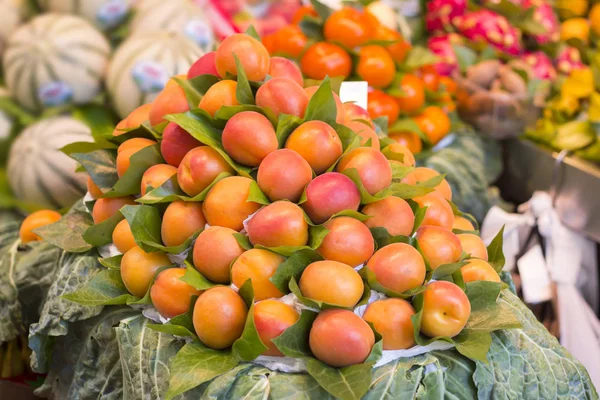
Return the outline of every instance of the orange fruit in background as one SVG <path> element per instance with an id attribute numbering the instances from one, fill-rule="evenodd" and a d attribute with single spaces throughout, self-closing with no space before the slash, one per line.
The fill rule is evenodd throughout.
<path id="1" fill-rule="evenodd" d="M 590 24 L 592 29 L 596 35 L 600 35 L 600 6 L 597 2 L 596 4 L 594 4 L 589 13 L 589 18 Z"/>
<path id="2" fill-rule="evenodd" d="M 589 38 L 590 24 L 586 18 L 572 18 L 562 22 L 561 26 L 561 30 L 560 37 L 561 41 L 566 41 L 570 39 L 578 39 L 587 44 Z"/>
<path id="3" fill-rule="evenodd" d="M 409 42 L 405 41 L 400 33 L 389 28 L 381 24 L 379 24 L 375 29 L 373 39 L 391 41 L 395 41 L 397 42 L 386 46 L 386 49 L 392 57 L 396 63 L 402 63 L 405 59 L 412 46 Z"/>
<path id="4" fill-rule="evenodd" d="M 396 142 L 405 146 L 414 154 L 419 153 L 422 149 L 422 143 L 420 137 L 416 133 L 408 131 L 401 131 L 399 132 L 393 132 L 389 133 L 388 137 Z"/>
<path id="5" fill-rule="evenodd" d="M 444 86 L 444 90 L 448 93 L 453 95 L 456 94 L 457 90 L 457 83 L 451 78 L 447 76 L 440 76 L 439 79 L 439 84 Z"/>
<path id="6" fill-rule="evenodd" d="M 293 58 L 298 58 L 308 43 L 308 39 L 299 27 L 294 25 L 288 25 L 271 35 L 266 44 L 263 38 L 263 42 L 269 51 L 271 55 L 278 54 Z"/>
<path id="7" fill-rule="evenodd" d="M 23 220 L 19 231 L 19 235 L 22 243 L 24 244 L 29 242 L 42 240 L 42 238 L 33 232 L 34 229 L 54 223 L 61 219 L 61 215 L 57 212 L 52 210 L 40 210 L 31 214 Z"/>
<path id="8" fill-rule="evenodd" d="M 421 78 L 426 89 L 435 92 L 438 90 L 440 82 L 440 76 L 434 67 L 429 65 L 430 66 L 425 66 L 420 69 L 418 73 L 420 78 Z"/>
<path id="9" fill-rule="evenodd" d="M 388 118 L 388 126 L 390 126 L 398 119 L 400 111 L 399 105 L 395 98 L 379 90 L 374 90 L 368 94 L 368 103 L 367 107 L 370 117 L 373 119 L 384 116 Z"/>
<path id="10" fill-rule="evenodd" d="M 337 42 L 346 47 L 351 49 L 361 45 L 368 41 L 372 36 L 372 29 L 370 19 L 363 13 L 351 7 L 345 7 L 337 11 L 334 11 L 325 22 L 323 30 L 324 36 L 327 41 Z"/>
<path id="11" fill-rule="evenodd" d="M 316 17 L 318 16 L 318 13 L 315 11 L 313 7 L 309 5 L 305 5 L 298 8 L 294 14 L 291 23 L 295 25 L 299 24 L 305 16 L 309 16 Z"/>
<path id="12" fill-rule="evenodd" d="M 422 79 L 412 74 L 404 74 L 399 83 L 402 94 L 398 96 L 395 96 L 401 111 L 405 113 L 412 114 L 422 108 L 425 102 L 425 87 Z"/>
<path id="13" fill-rule="evenodd" d="M 468 231 L 472 231 L 476 229 L 475 228 L 473 224 L 467 219 L 461 216 L 455 216 L 455 220 L 452 229 L 456 229 Z"/>
<path id="14" fill-rule="evenodd" d="M 370 86 L 377 88 L 383 88 L 388 86 L 393 82 L 396 70 L 394 61 L 391 56 L 382 46 L 376 45 L 371 45 L 367 46 L 361 47 L 359 54 L 359 60 L 356 69 L 356 73 L 364 80 L 368 82 Z"/>
<path id="15" fill-rule="evenodd" d="M 350 56 L 346 50 L 336 44 L 324 42 L 318 42 L 308 48 L 302 57 L 300 63 L 303 74 L 308 78 L 322 80 L 327 76 L 332 77 L 337 77 L 341 76 L 346 77 L 350 75 L 352 70 L 352 61 Z"/>
<path id="16" fill-rule="evenodd" d="M 237 77 L 238 70 L 235 62 L 234 53 L 240 62 L 249 81 L 263 81 L 268 72 L 270 64 L 270 57 L 268 51 L 262 43 L 248 35 L 242 34 L 234 34 L 225 38 L 216 51 L 215 58 L 215 66 L 220 76 L 225 77 L 227 72 Z"/>
<path id="17" fill-rule="evenodd" d="M 427 136 L 433 145 L 436 144 L 449 133 L 451 125 L 450 119 L 444 110 L 437 106 L 429 106 L 419 115 L 414 118 L 421 131 Z"/>

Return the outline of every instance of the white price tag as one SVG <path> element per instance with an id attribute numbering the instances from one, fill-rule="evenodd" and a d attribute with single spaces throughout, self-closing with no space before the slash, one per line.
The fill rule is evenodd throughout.
<path id="1" fill-rule="evenodd" d="M 349 102 L 353 102 L 362 108 L 366 110 L 367 109 L 368 93 L 368 83 L 365 81 L 359 81 L 357 82 L 342 82 L 340 89 L 339 97 L 343 103 Z"/>
<path id="2" fill-rule="evenodd" d="M 550 300 L 552 296 L 551 281 L 541 247 L 539 244 L 533 247 L 516 262 L 518 267 L 522 283 L 523 296 L 526 303 L 534 304 Z"/>

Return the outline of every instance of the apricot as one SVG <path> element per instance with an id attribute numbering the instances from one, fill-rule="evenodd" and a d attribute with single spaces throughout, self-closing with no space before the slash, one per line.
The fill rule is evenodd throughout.
<path id="1" fill-rule="evenodd" d="M 306 122 L 302 124 L 291 133 L 286 142 L 285 147 L 295 151 L 307 161 L 316 174 L 322 174 L 337 161 L 343 152 L 343 147 L 340 139 L 336 132 L 331 126 L 324 122 L 315 120 Z"/>
<path id="2" fill-rule="evenodd" d="M 257 203 L 247 201 L 252 180 L 248 178 L 237 176 L 232 176 L 221 180 L 212 187 L 205 199 L 203 203 L 203 212 L 208 223 L 212 226 L 221 226 L 230 228 L 239 232 L 243 227 L 243 221 L 259 209 L 261 205 Z"/>
<path id="3" fill-rule="evenodd" d="M 187 78 L 190 79 L 202 75 L 208 74 L 220 77 L 215 64 L 216 52 L 212 51 L 205 54 L 195 61 L 189 69 L 187 73 Z"/>
<path id="4" fill-rule="evenodd" d="M 410 151 L 414 154 L 421 152 L 422 148 L 422 142 L 420 138 L 416 133 L 408 131 L 399 131 L 395 132 L 390 132 L 388 137 L 398 143 L 404 145 L 409 148 Z"/>
<path id="5" fill-rule="evenodd" d="M 32 213 L 24 219 L 20 226 L 19 235 L 22 245 L 30 242 L 43 240 L 40 236 L 34 233 L 33 230 L 59 221 L 62 217 L 58 212 L 51 210 L 40 210 Z"/>
<path id="6" fill-rule="evenodd" d="M 129 224 L 127 220 L 124 219 L 118 223 L 113 231 L 112 236 L 112 240 L 118 251 L 124 254 L 125 253 L 137 245 Z"/>
<path id="7" fill-rule="evenodd" d="M 378 249 L 368 262 L 366 267 L 374 273 L 377 280 L 382 286 L 397 293 L 401 293 L 418 287 L 423 284 L 426 273 L 426 267 L 422 255 L 413 247 L 404 243 L 394 243 Z"/>
<path id="8" fill-rule="evenodd" d="M 461 216 L 455 216 L 455 218 L 454 223 L 452 229 L 456 229 L 468 231 L 472 231 L 476 229 L 475 228 L 471 222 L 467 219 Z"/>
<path id="9" fill-rule="evenodd" d="M 270 67 L 269 70 L 268 75 L 274 78 L 280 78 L 284 77 L 292 80 L 302 87 L 304 84 L 303 76 L 301 71 L 299 67 L 292 61 L 286 58 L 282 57 L 271 57 Z"/>
<path id="10" fill-rule="evenodd" d="M 343 123 L 345 119 L 345 111 L 344 106 L 340 98 L 336 93 L 332 91 L 333 98 L 336 104 L 336 123 Z M 304 89 L 308 96 L 310 103 L 310 100 L 316 91 L 318 90 L 319 86 L 311 86 Z"/>
<path id="11" fill-rule="evenodd" d="M 88 191 L 92 197 L 92 198 L 97 199 L 103 196 L 104 194 L 100 188 L 95 184 L 90 176 L 88 176 L 86 185 Z"/>
<path id="12" fill-rule="evenodd" d="M 299 286 L 303 296 L 316 300 L 339 306 L 348 308 L 353 307 L 358 303 L 362 296 L 364 291 L 364 284 L 359 274 L 351 266 L 335 261 L 317 261 L 308 265 L 300 277 Z"/>
<path id="13" fill-rule="evenodd" d="M 334 172 L 328 172 L 313 179 L 306 188 L 306 201 L 301 205 L 312 221 L 317 224 L 321 224 L 335 214 L 345 210 L 358 210 L 361 199 L 359 190 L 351 179 L 342 174 Z"/>
<path id="14" fill-rule="evenodd" d="M 403 199 L 394 196 L 390 196 L 381 200 L 368 204 L 363 207 L 362 212 L 371 217 L 363 223 L 370 228 L 382 227 L 386 229 L 390 235 L 395 236 L 400 235 L 409 236 L 412 232 L 414 225 L 415 217 L 409 204 Z"/>
<path id="15" fill-rule="evenodd" d="M 149 104 L 144 104 L 134 109 L 126 118 L 127 122 L 127 128 L 136 128 L 143 124 L 146 120 L 147 122 L 150 118 L 150 114 L 153 104 L 154 103 L 147 103 Z"/>
<path id="16" fill-rule="evenodd" d="M 217 286 L 203 292 L 195 303 L 193 314 L 193 322 L 196 333 L 201 341 L 207 346 L 214 349 L 224 349 L 229 347 L 242 335 L 246 320 L 248 311 L 247 307 L 242 298 L 234 291 L 230 287 Z"/>
<path id="17" fill-rule="evenodd" d="M 484 243 L 480 237 L 474 234 L 457 234 L 458 237 L 461 243 L 462 250 L 467 254 L 474 258 L 483 259 L 481 260 L 488 261 L 488 254 L 487 249 Z"/>
<path id="18" fill-rule="evenodd" d="M 177 84 L 174 85 L 166 86 L 157 96 L 152 103 L 149 115 L 150 124 L 153 126 L 165 122 L 164 116 L 171 114 L 176 114 L 185 112 L 189 110 L 189 105 L 183 89 Z"/>
<path id="19" fill-rule="evenodd" d="M 172 263 L 164 252 L 155 252 L 147 253 L 138 246 L 134 246 L 123 255 L 120 271 L 123 282 L 128 291 L 135 296 L 141 298 L 145 296 L 157 271 L 161 267 L 172 265 Z"/>
<path id="20" fill-rule="evenodd" d="M 233 116 L 226 124 L 222 134 L 222 140 L 223 146 L 227 152 L 235 161 L 248 166 L 258 167 L 263 159 L 270 153 L 278 149 L 278 141 L 275 130 L 268 118 L 258 112 L 250 111 L 244 111 Z"/>
<path id="21" fill-rule="evenodd" d="M 336 168 L 337 172 L 343 172 L 352 168 L 356 169 L 364 187 L 370 194 L 374 194 L 386 188 L 391 184 L 392 178 L 392 171 L 389 162 L 381 152 L 377 149 L 366 147 L 360 147 L 351 151 L 341 158 Z"/>
<path id="22" fill-rule="evenodd" d="M 300 84 L 289 78 L 282 77 L 271 79 L 261 86 L 256 93 L 256 104 L 260 107 L 271 109 L 277 116 L 283 114 L 294 115 L 303 119 L 308 102 L 308 96 Z"/>
<path id="23" fill-rule="evenodd" d="M 177 178 L 180 188 L 188 195 L 193 197 L 199 194 L 207 188 L 216 178 L 220 174 L 225 172 L 233 174 L 236 172 L 217 151 L 207 146 L 200 146 L 189 151 L 184 157 L 179 165 L 177 172 Z"/>
<path id="24" fill-rule="evenodd" d="M 427 207 L 422 225 L 439 226 L 451 230 L 454 223 L 454 214 L 452 208 L 446 199 L 437 192 L 432 192 L 420 197 L 412 199 L 422 208 Z"/>
<path id="25" fill-rule="evenodd" d="M 219 75 L 224 77 L 228 73 L 237 76 L 238 72 L 235 61 L 234 54 L 238 58 L 243 69 L 249 81 L 263 81 L 268 73 L 270 66 L 270 56 L 267 50 L 261 42 L 245 34 L 234 34 L 224 39 L 216 51 L 215 58 L 215 65 Z"/>
<path id="26" fill-rule="evenodd" d="M 402 181 L 409 184 L 415 184 L 427 181 L 436 176 L 440 175 L 438 172 L 432 169 L 424 167 L 418 167 L 405 176 Z M 452 200 L 452 193 L 451 188 L 449 184 L 445 178 L 439 185 L 435 187 L 435 191 L 441 195 L 446 199 L 450 201 Z"/>
<path id="27" fill-rule="evenodd" d="M 156 144 L 156 142 L 152 140 L 143 138 L 132 138 L 122 143 L 117 150 L 117 159 L 116 157 L 117 173 L 120 178 L 125 174 L 129 167 L 131 162 L 131 157 L 136 153 L 146 147 L 151 146 Z"/>
<path id="28" fill-rule="evenodd" d="M 344 124 L 354 121 L 358 120 L 363 121 L 367 121 L 373 130 L 375 129 L 375 125 L 372 120 L 367 110 L 361 107 L 354 103 L 349 102 L 343 103 L 344 113 L 345 115 L 344 120 Z"/>
<path id="29" fill-rule="evenodd" d="M 329 309 L 319 313 L 313 324 L 309 334 L 309 345 L 314 356 L 321 361 L 333 367 L 343 367 L 361 363 L 365 361 L 369 355 L 375 342 L 374 333 L 364 320 L 349 310 Z"/>
<path id="30" fill-rule="evenodd" d="M 223 106 L 232 106 L 239 105 L 236 95 L 237 86 L 237 82 L 230 80 L 222 80 L 211 86 L 202 98 L 199 104 L 199 108 L 205 110 L 209 115 L 214 116 L 217 111 Z"/>
<path id="31" fill-rule="evenodd" d="M 233 234 L 237 232 L 229 228 L 216 226 L 212 226 L 201 232 L 195 242 L 193 250 L 193 262 L 196 269 L 207 278 L 212 281 L 217 283 L 226 284 L 230 283 L 230 266 L 234 260 L 242 254 L 244 250 L 239 244 Z"/>
<path id="32" fill-rule="evenodd" d="M 421 332 L 430 337 L 435 337 L 442 336 L 453 337 L 459 334 L 466 324 L 469 318 L 471 310 L 471 306 L 468 298 L 461 288 L 453 283 L 445 281 L 436 281 L 428 284 L 424 294 L 421 325 Z"/>
<path id="33" fill-rule="evenodd" d="M 231 282 L 239 288 L 249 279 L 251 279 L 255 300 L 259 301 L 271 298 L 278 298 L 284 295 L 269 279 L 274 275 L 279 265 L 285 261 L 284 257 L 270 251 L 262 249 L 251 249 L 241 254 L 232 265 L 231 270 Z"/>
<path id="34" fill-rule="evenodd" d="M 123 206 L 128 205 L 134 205 L 135 201 L 133 197 L 127 196 L 128 197 L 105 198 L 101 198 L 96 201 L 93 207 L 92 211 L 92 215 L 94 224 L 98 224 L 108 219 L 117 213 Z"/>
<path id="35" fill-rule="evenodd" d="M 397 298 L 389 298 L 375 301 L 368 306 L 363 316 L 364 320 L 372 323 L 375 329 L 383 338 L 383 350 L 396 350 L 409 349 L 415 345 L 413 325 L 411 318 L 415 313 L 414 309 L 408 301 Z"/>
<path id="36" fill-rule="evenodd" d="M 171 165 L 178 167 L 187 153 L 193 149 L 202 145 L 199 141 L 194 138 L 186 131 L 178 125 L 172 122 L 164 128 L 161 144 L 161 153 L 166 162 Z"/>
<path id="37" fill-rule="evenodd" d="M 312 179 L 312 170 L 307 161 L 294 151 L 289 149 L 279 149 L 267 155 L 261 163 L 258 169 L 257 182 L 262 191 L 273 201 L 286 199 L 294 202 L 298 202 L 306 186 Z"/>
<path id="38" fill-rule="evenodd" d="M 336 261 L 355 267 L 364 263 L 372 256 L 375 248 L 373 237 L 370 231 L 365 224 L 358 220 L 350 217 L 341 216 L 332 219 L 325 223 L 324 227 L 329 230 L 320 246 L 317 250 L 323 257 L 326 260 Z"/>
<path id="39" fill-rule="evenodd" d="M 416 237 L 424 257 L 427 261 L 431 269 L 435 269 L 441 265 L 459 262 L 462 252 L 462 247 L 459 238 L 449 230 L 436 226 L 422 226 L 417 231 Z"/>
<path id="40" fill-rule="evenodd" d="M 487 262 L 480 259 L 475 258 L 467 260 L 468 264 L 464 265 L 460 270 L 462 274 L 463 279 L 465 283 L 476 281 L 482 281 L 501 282 L 500 276 L 491 265 Z"/>
<path id="41" fill-rule="evenodd" d="M 414 167 L 416 163 L 415 157 L 409 149 L 405 146 L 401 144 L 397 143 L 392 143 L 386 147 L 383 151 L 387 158 L 396 162 L 400 163 L 401 165 Z M 389 153 L 402 154 L 403 156 L 403 160 L 401 161 L 392 158 Z M 416 184 L 416 180 L 415 182 L 410 184 Z"/>
<path id="42" fill-rule="evenodd" d="M 361 137 L 361 145 L 366 145 L 370 138 L 371 143 L 371 147 L 378 150 L 380 149 L 380 142 L 378 136 L 374 130 L 364 123 L 360 121 L 350 121 L 343 124 L 349 128 Z"/>
<path id="43" fill-rule="evenodd" d="M 304 218 L 304 213 L 298 205 L 285 201 L 278 201 L 260 209 L 249 221 L 246 228 L 250 241 L 255 245 L 261 245 L 267 247 L 292 246 L 302 246 L 308 244 L 308 225 Z"/>
<path id="44" fill-rule="evenodd" d="M 187 273 L 184 268 L 171 268 L 162 271 L 158 274 L 155 281 L 150 290 L 150 297 L 153 305 L 161 315 L 166 318 L 171 318 L 185 313 L 189 310 L 192 297 L 201 295 L 202 291 L 196 289 L 180 279 Z"/>
<path id="45" fill-rule="evenodd" d="M 195 233 L 205 228 L 206 222 L 202 210 L 202 204 L 198 202 L 192 202 L 176 201 L 169 204 L 164 213 L 161 226 L 161 235 L 163 243 L 167 246 L 178 246 L 182 244 Z"/>
<path id="46" fill-rule="evenodd" d="M 165 164 L 156 164 L 149 168 L 145 171 L 142 177 L 140 190 L 141 196 L 144 196 L 149 188 L 150 187 L 154 189 L 159 187 L 173 176 L 177 174 L 177 168 L 171 165 Z"/>
<path id="47" fill-rule="evenodd" d="M 256 329 L 263 344 L 269 348 L 261 355 L 270 356 L 283 356 L 283 354 L 274 344 L 271 340 L 282 334 L 288 328 L 296 323 L 299 318 L 299 314 L 295 309 L 288 305 L 276 300 L 265 300 L 258 303 L 254 306 L 254 321 Z"/>
<path id="48" fill-rule="evenodd" d="M 114 136 L 118 136 L 123 134 L 126 133 L 127 129 L 128 129 L 127 122 L 127 118 L 124 119 L 118 122 L 113 131 L 112 135 Z"/>

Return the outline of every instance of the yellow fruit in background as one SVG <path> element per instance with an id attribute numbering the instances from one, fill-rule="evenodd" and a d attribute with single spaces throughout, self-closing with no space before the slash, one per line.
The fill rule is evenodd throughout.
<path id="1" fill-rule="evenodd" d="M 556 0 L 554 5 L 561 19 L 567 19 L 569 18 L 585 16 L 587 12 L 589 3 L 587 0 Z"/>
<path id="2" fill-rule="evenodd" d="M 589 19 L 591 27 L 593 31 L 596 35 L 600 35 L 600 3 L 596 3 L 591 9 L 589 15 Z"/>
<path id="3" fill-rule="evenodd" d="M 561 40 L 566 41 L 570 39 L 578 39 L 587 44 L 589 37 L 589 32 L 590 28 L 588 20 L 584 18 L 573 18 L 563 22 L 561 25 Z"/>

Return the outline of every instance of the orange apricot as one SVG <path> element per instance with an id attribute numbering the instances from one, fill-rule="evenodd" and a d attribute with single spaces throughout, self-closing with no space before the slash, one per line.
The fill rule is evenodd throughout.
<path id="1" fill-rule="evenodd" d="M 167 164 L 156 164 L 149 168 L 145 171 L 142 177 L 140 190 L 141 196 L 144 196 L 149 188 L 155 189 L 159 187 L 173 176 L 177 175 L 177 168 L 171 165 Z"/>
<path id="2" fill-rule="evenodd" d="M 112 239 L 113 243 L 116 247 L 121 253 L 125 253 L 137 245 L 128 222 L 126 219 L 124 219 L 118 223 L 113 231 L 112 235 Z"/>
<path id="3" fill-rule="evenodd" d="M 224 77 L 228 73 L 237 76 L 238 71 L 234 56 L 236 55 L 247 77 L 251 81 L 261 81 L 265 79 L 270 67 L 270 57 L 268 51 L 262 43 L 248 35 L 242 34 L 233 34 L 223 40 L 216 51 L 215 58 L 215 66 L 220 76 Z"/>
<path id="4" fill-rule="evenodd" d="M 104 194 L 100 188 L 95 184 L 90 176 L 88 176 L 86 185 L 87 189 L 91 196 L 95 199 L 97 199 L 103 196 Z"/>
<path id="5" fill-rule="evenodd" d="M 386 147 L 383 151 L 387 158 L 393 162 L 396 162 L 402 165 L 414 167 L 416 163 L 415 157 L 411 151 L 405 146 L 401 144 L 397 143 L 392 143 Z M 397 155 L 402 155 L 402 161 L 396 160 Z"/>
<path id="6" fill-rule="evenodd" d="M 455 216 L 455 218 L 454 223 L 452 228 L 453 230 L 455 229 L 469 231 L 474 231 L 475 229 L 474 225 L 467 219 L 465 217 L 459 216 Z"/>
<path id="7" fill-rule="evenodd" d="M 425 263 L 420 253 L 413 247 L 405 243 L 394 243 L 378 249 L 368 262 L 366 267 L 374 273 L 377 280 L 382 286 L 397 293 L 402 293 L 420 286 L 424 282 L 426 271 Z"/>
<path id="8" fill-rule="evenodd" d="M 202 232 L 198 237 L 195 242 L 193 250 L 193 262 L 196 269 L 207 278 L 212 281 L 217 283 L 226 284 L 230 283 L 230 266 L 234 260 L 242 254 L 244 250 L 239 244 L 234 235 L 237 232 L 229 228 L 216 226 L 211 226 Z"/>
<path id="9" fill-rule="evenodd" d="M 459 238 L 449 230 L 436 226 L 421 226 L 417 231 L 417 239 L 421 250 L 431 269 L 435 269 L 441 265 L 455 263 L 459 261 L 462 254 L 462 248 Z"/>
<path id="10" fill-rule="evenodd" d="M 306 160 L 301 157 L 297 152 L 289 149 L 279 149 L 267 155 L 261 163 L 258 169 L 257 182 L 262 191 L 273 201 L 286 199 L 296 203 L 299 200 L 305 187 L 312 179 L 312 171 L 311 167 Z"/>
<path id="11" fill-rule="evenodd" d="M 412 199 L 422 208 L 427 207 L 422 225 L 438 226 L 451 230 L 454 222 L 454 216 L 452 208 L 448 202 L 443 196 L 436 192 L 431 192 L 426 195 Z"/>
<path id="12" fill-rule="evenodd" d="M 333 12 L 325 21 L 323 32 L 325 39 L 330 42 L 337 42 L 348 48 L 352 49 L 365 43 L 372 37 L 373 33 L 369 19 L 365 14 L 351 7 L 346 7 Z"/>
<path id="13" fill-rule="evenodd" d="M 270 251 L 262 249 L 251 249 L 241 254 L 235 261 L 231 267 L 231 282 L 239 288 L 250 278 L 254 292 L 255 300 L 259 301 L 271 298 L 278 298 L 285 295 L 269 280 L 275 273 L 279 265 L 285 261 L 284 257 Z"/>
<path id="14" fill-rule="evenodd" d="M 297 65 L 292 61 L 286 58 L 282 57 L 271 57 L 270 69 L 268 74 L 273 78 L 280 78 L 285 77 L 290 79 L 297 83 L 302 87 L 304 84 L 302 73 Z"/>
<path id="15" fill-rule="evenodd" d="M 364 263 L 373 255 L 374 249 L 374 241 L 370 231 L 365 224 L 358 220 L 350 217 L 341 216 L 332 219 L 325 223 L 324 227 L 329 230 L 323 241 L 317 251 L 322 255 L 325 260 L 337 261 L 348 265 L 354 267 Z"/>
<path id="16" fill-rule="evenodd" d="M 126 196 L 128 197 L 106 198 L 101 198 L 96 201 L 93 207 L 92 214 L 93 220 L 96 225 L 108 219 L 117 213 L 123 206 L 128 205 L 134 205 L 135 201 L 133 197 Z"/>
<path id="17" fill-rule="evenodd" d="M 19 235 L 22 245 L 30 242 L 43 240 L 40 236 L 33 232 L 36 229 L 59 221 L 62 217 L 58 212 L 51 210 L 40 210 L 30 214 L 30 215 L 25 218 L 21 224 L 19 231 Z"/>
<path id="18" fill-rule="evenodd" d="M 352 121 L 344 124 L 345 125 L 361 137 L 361 144 L 365 146 L 370 139 L 370 146 L 375 149 L 380 150 L 380 143 L 379 138 L 375 130 L 370 127 L 364 123 L 360 121 Z"/>
<path id="19" fill-rule="evenodd" d="M 234 174 L 236 172 L 223 157 L 215 150 L 207 146 L 200 146 L 189 151 L 184 157 L 179 165 L 177 172 L 177 178 L 180 188 L 187 194 L 192 197 L 198 195 L 208 187 L 220 173 L 226 173 Z"/>
<path id="20" fill-rule="evenodd" d="M 408 131 L 399 131 L 395 132 L 390 132 L 388 137 L 396 142 L 405 146 L 414 154 L 421 152 L 422 148 L 422 142 L 420 138 L 416 133 Z"/>
<path id="21" fill-rule="evenodd" d="M 371 228 L 382 227 L 386 229 L 390 235 L 396 236 L 399 235 L 409 236 L 413 230 L 415 218 L 409 203 L 402 199 L 394 196 L 390 196 L 381 200 L 368 204 L 363 207 L 362 212 L 371 217 L 364 222 L 367 227 Z"/>
<path id="22" fill-rule="evenodd" d="M 483 241 L 478 235 L 472 234 L 464 233 L 466 234 L 459 234 L 457 235 L 461 243 L 462 250 L 467 254 L 474 258 L 483 259 L 481 260 L 488 261 L 488 254 L 487 249 Z"/>
<path id="23" fill-rule="evenodd" d="M 270 121 L 263 115 L 257 112 L 251 111 L 245 111 L 237 114 L 227 121 L 222 134 L 222 140 L 223 146 L 229 155 L 236 161 L 245 165 L 257 167 L 266 156 L 278 148 L 278 142 L 275 130 Z"/>
<path id="24" fill-rule="evenodd" d="M 299 314 L 295 309 L 288 305 L 276 300 L 265 300 L 256 304 L 253 309 L 255 326 L 261 340 L 268 348 L 262 355 L 269 356 L 283 356 L 283 354 L 274 344 L 271 340 L 282 334 L 288 328 L 297 322 L 299 318 Z"/>
<path id="25" fill-rule="evenodd" d="M 335 169 L 339 172 L 343 172 L 350 169 L 356 169 L 364 187 L 370 194 L 374 194 L 386 188 L 391 184 L 392 178 L 392 171 L 389 162 L 381 152 L 377 149 L 366 147 L 359 147 L 351 151 L 341 158 Z"/>
<path id="26" fill-rule="evenodd" d="M 410 184 L 415 184 L 427 181 L 435 177 L 440 175 L 438 172 L 430 168 L 422 167 L 417 167 L 403 178 L 403 182 Z M 450 186 L 446 179 L 443 179 L 440 184 L 435 187 L 435 191 L 441 195 L 446 199 L 450 201 L 452 200 L 452 191 Z"/>
<path id="27" fill-rule="evenodd" d="M 430 337 L 435 337 L 442 336 L 453 337 L 459 334 L 467 323 L 471 310 L 471 306 L 468 298 L 461 288 L 453 283 L 445 281 L 436 281 L 428 284 L 424 294 L 421 325 L 421 332 Z"/>
<path id="28" fill-rule="evenodd" d="M 136 246 L 126 252 L 122 257 L 120 271 L 123 282 L 128 291 L 135 296 L 142 298 L 145 296 L 152 282 L 157 271 L 162 267 L 171 265 L 172 263 L 164 252 L 154 252 L 148 253 Z"/>
<path id="29" fill-rule="evenodd" d="M 203 229 L 206 225 L 206 221 L 202 212 L 202 203 L 194 202 L 174 201 L 168 205 L 163 216 L 161 227 L 161 235 L 163 243 L 167 246 L 178 246 L 182 244 L 195 233 Z"/>
<path id="30" fill-rule="evenodd" d="M 467 260 L 468 264 L 464 265 L 460 270 L 465 283 L 476 281 L 482 281 L 501 282 L 500 276 L 492 266 L 487 262 L 480 259 L 475 258 Z"/>
<path id="31" fill-rule="evenodd" d="M 159 124 L 165 122 L 164 116 L 171 114 L 176 114 L 185 112 L 189 110 L 189 105 L 183 89 L 177 84 L 174 85 L 166 86 L 157 96 L 152 103 L 149 115 L 150 124 L 154 126 Z"/>
<path id="32" fill-rule="evenodd" d="M 125 174 L 129 167 L 131 162 L 131 157 L 136 153 L 146 147 L 151 146 L 156 144 L 156 142 L 152 140 L 143 138 L 133 138 L 124 142 L 118 147 L 117 152 L 116 164 L 117 166 L 117 173 L 120 178 Z"/>
<path id="33" fill-rule="evenodd" d="M 324 122 L 315 120 L 306 122 L 302 124 L 291 133 L 286 142 L 285 147 L 296 152 L 305 159 L 316 173 L 320 174 L 324 172 L 336 162 L 338 158 L 342 155 L 343 149 L 341 141 L 335 130 L 331 126 Z"/>
<path id="34" fill-rule="evenodd" d="M 383 350 L 396 350 L 409 349 L 415 345 L 414 330 L 411 317 L 416 314 L 409 301 L 397 298 L 389 298 L 375 301 L 368 306 L 363 316 L 364 320 L 372 323 L 375 329 L 383 338 Z"/>
<path id="35" fill-rule="evenodd" d="M 160 272 L 150 290 L 150 297 L 153 305 L 161 315 L 166 318 L 171 318 L 186 313 L 190 307 L 192 297 L 200 295 L 202 291 L 196 289 L 192 286 L 180 279 L 187 273 L 184 268 L 170 268 Z"/>
<path id="36" fill-rule="evenodd" d="M 358 303 L 364 292 L 364 284 L 359 274 L 351 266 L 335 261 L 318 261 L 312 263 L 306 267 L 302 274 L 299 282 L 299 286 L 303 296 L 316 300 L 343 307 L 353 307 Z"/>
<path id="37" fill-rule="evenodd" d="M 306 188 L 306 201 L 301 205 L 312 221 L 317 224 L 321 224 L 335 214 L 345 210 L 358 210 L 361 199 L 359 190 L 351 179 L 342 174 L 334 172 L 328 172 L 313 179 Z"/>
<path id="38" fill-rule="evenodd" d="M 222 80 L 210 87 L 201 100 L 198 107 L 204 110 L 212 116 L 223 106 L 232 106 L 239 105 L 236 95 L 237 86 L 237 82 L 230 80 Z"/>
<path id="39" fill-rule="evenodd" d="M 375 124 L 374 124 L 368 111 L 354 103 L 349 102 L 343 103 L 344 111 L 344 125 L 352 121 L 360 120 L 361 122 L 364 121 L 368 122 L 370 127 L 375 130 Z"/>
<path id="40" fill-rule="evenodd" d="M 308 102 L 308 96 L 301 85 L 289 78 L 285 77 L 271 79 L 261 86 L 256 93 L 256 106 L 270 109 L 278 116 L 282 114 L 294 115 L 303 119 Z"/>
<path id="41" fill-rule="evenodd" d="M 261 205 L 257 203 L 247 201 L 252 180 L 248 178 L 237 176 L 232 176 L 221 180 L 212 187 L 205 199 L 203 203 L 203 212 L 208 223 L 212 226 L 224 226 L 239 231 L 243 228 L 243 221 L 259 209 Z"/>
<path id="42" fill-rule="evenodd" d="M 252 244 L 268 247 L 291 246 L 302 246 L 308 244 L 308 225 L 304 218 L 304 213 L 300 207 L 293 203 L 285 201 L 277 201 L 260 209 L 250 220 L 247 225 L 247 230 L 248 236 Z"/>

